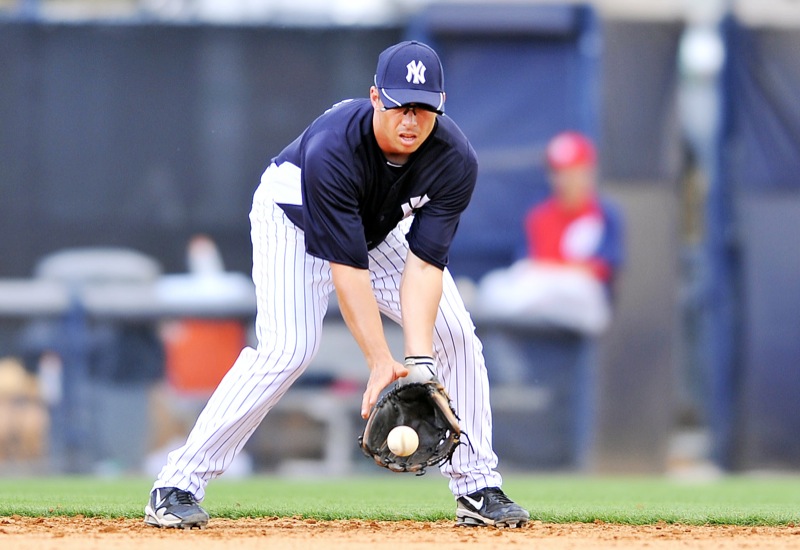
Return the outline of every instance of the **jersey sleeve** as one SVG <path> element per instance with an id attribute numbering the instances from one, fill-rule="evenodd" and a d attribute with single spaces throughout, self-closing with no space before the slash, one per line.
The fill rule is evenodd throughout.
<path id="1" fill-rule="evenodd" d="M 362 192 L 354 173 L 355 167 L 347 164 L 343 159 L 352 158 L 352 153 L 337 150 L 344 146 L 342 137 L 332 132 L 321 132 L 310 137 L 305 146 L 305 153 L 301 162 L 302 176 L 303 212 L 305 228 L 306 249 L 309 254 L 330 261 L 364 269 L 368 268 L 368 257 L 363 225 L 359 209 L 359 197 Z"/>
<path id="2" fill-rule="evenodd" d="M 407 236 L 410 250 L 421 259 L 441 269 L 447 266 L 449 258 L 449 251 L 463 212 L 469 204 L 476 184 L 478 165 L 474 154 L 461 159 L 457 165 L 442 168 L 438 176 L 440 181 L 432 185 L 437 194 L 422 208 L 416 213 Z"/>
<path id="3" fill-rule="evenodd" d="M 605 230 L 603 238 L 599 246 L 598 255 L 608 266 L 609 272 L 609 278 L 613 278 L 616 271 L 623 265 L 625 258 L 625 226 L 623 216 L 617 205 L 604 198 L 600 203 L 605 223 Z"/>

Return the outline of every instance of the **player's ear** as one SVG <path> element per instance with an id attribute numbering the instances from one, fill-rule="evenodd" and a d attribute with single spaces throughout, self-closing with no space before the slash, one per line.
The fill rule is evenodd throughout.
<path id="1" fill-rule="evenodd" d="M 379 92 L 375 86 L 371 86 L 369 95 L 373 108 L 377 110 L 381 108 L 381 102 Z"/>

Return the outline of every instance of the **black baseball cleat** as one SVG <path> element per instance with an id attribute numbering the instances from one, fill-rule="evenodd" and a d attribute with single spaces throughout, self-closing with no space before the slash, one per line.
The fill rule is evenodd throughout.
<path id="1" fill-rule="evenodd" d="M 505 527 L 514 528 L 523 526 L 530 518 L 529 512 L 514 502 L 498 487 L 489 487 L 457 499 L 457 525 L 470 526 L 481 526 L 492 525 L 498 527 Z"/>
<path id="2" fill-rule="evenodd" d="M 194 496 L 189 492 L 173 487 L 154 489 L 151 493 L 149 502 L 146 506 L 144 522 L 148 525 L 159 527 L 186 529 L 196 528 L 201 529 L 205 527 L 209 519 L 209 515 L 198 503 Z"/>

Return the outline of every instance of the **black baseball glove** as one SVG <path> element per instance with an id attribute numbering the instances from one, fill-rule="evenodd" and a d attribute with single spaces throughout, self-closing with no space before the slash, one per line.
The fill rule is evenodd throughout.
<path id="1" fill-rule="evenodd" d="M 433 376 L 421 382 L 419 377 L 409 376 L 412 380 L 400 379 L 391 390 L 380 399 L 371 412 L 362 435 L 358 439 L 359 445 L 366 456 L 373 458 L 378 465 L 396 472 L 412 472 L 422 475 L 428 466 L 438 465 L 451 458 L 460 441 L 461 432 L 458 423 L 458 419 L 450 403 L 449 396 L 440 382 Z M 398 456 L 388 448 L 387 437 L 392 429 L 400 425 L 408 426 L 416 431 L 419 439 L 417 450 L 408 456 Z M 409 366 L 408 358 L 405 366 Z"/>

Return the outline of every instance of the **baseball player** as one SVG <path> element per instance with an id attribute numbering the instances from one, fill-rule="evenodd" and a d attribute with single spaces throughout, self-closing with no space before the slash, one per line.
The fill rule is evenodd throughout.
<path id="1" fill-rule="evenodd" d="M 411 41 L 393 45 L 380 54 L 369 98 L 346 100 L 326 111 L 276 157 L 265 171 L 254 196 L 250 218 L 257 303 L 256 330 L 258 347 L 244 349 L 201 413 L 184 446 L 171 452 L 153 487 L 145 512 L 145 523 L 158 527 L 202 528 L 210 518 L 200 505 L 209 481 L 223 473 L 268 412 L 312 361 L 319 348 L 322 324 L 331 292 L 336 292 L 344 320 L 363 353 L 370 373 L 360 409 L 366 419 L 382 390 L 417 364 L 435 365 L 436 373 L 450 395 L 470 444 L 460 445 L 450 461 L 441 467 L 457 502 L 457 522 L 466 525 L 522 526 L 530 514 L 503 494 L 492 444 L 492 426 L 487 375 L 480 341 L 448 269 L 448 252 L 461 215 L 469 203 L 477 177 L 476 153 L 456 124 L 444 114 L 443 68 L 436 52 L 422 43 Z M 382 329 L 381 313 L 403 326 L 405 361 L 393 358 Z"/>

